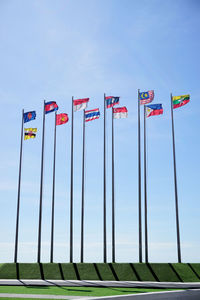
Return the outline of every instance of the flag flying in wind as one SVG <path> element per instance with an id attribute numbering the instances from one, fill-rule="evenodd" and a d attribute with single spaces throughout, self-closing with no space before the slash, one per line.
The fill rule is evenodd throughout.
<path id="1" fill-rule="evenodd" d="M 100 112 L 98 108 L 97 109 L 89 110 L 85 111 L 85 122 L 91 121 L 99 118 L 100 116 Z"/>
<path id="2" fill-rule="evenodd" d="M 73 101 L 74 105 L 74 111 L 84 110 L 86 107 L 87 109 L 87 105 L 89 101 L 89 98 L 84 98 L 82 99 L 78 99 Z"/>
<path id="3" fill-rule="evenodd" d="M 154 92 L 152 89 L 151 91 L 143 92 L 139 93 L 140 105 L 147 104 L 152 102 L 154 98 Z"/>
<path id="4" fill-rule="evenodd" d="M 24 123 L 28 122 L 35 119 L 36 117 L 36 111 L 30 111 L 32 112 L 28 112 L 24 113 L 24 117 L 23 115 L 24 119 Z"/>
<path id="5" fill-rule="evenodd" d="M 127 118 L 128 116 L 128 111 L 126 107 L 120 107 L 116 108 L 113 108 L 113 117 L 114 119 Z"/>
<path id="6" fill-rule="evenodd" d="M 119 104 L 119 99 L 120 97 L 107 96 L 106 98 L 105 96 L 107 108 L 113 107 L 114 105 Z"/>
<path id="7" fill-rule="evenodd" d="M 45 104 L 45 114 L 58 110 L 58 106 L 56 102 L 55 101 L 51 101 L 46 103 Z"/>
<path id="8" fill-rule="evenodd" d="M 151 105 L 147 105 L 146 108 L 146 117 L 150 117 L 151 116 L 163 114 L 163 109 L 162 104 L 153 104 Z"/>
<path id="9" fill-rule="evenodd" d="M 173 105 L 173 107 L 174 109 L 182 106 L 186 104 L 190 101 L 190 95 L 184 95 L 180 96 L 176 96 L 172 97 Z"/>
<path id="10" fill-rule="evenodd" d="M 68 114 L 64 113 L 60 113 L 62 114 L 57 114 L 56 117 L 56 125 L 61 125 L 67 123 L 69 119 L 68 116 Z"/>
<path id="11" fill-rule="evenodd" d="M 36 136 L 37 128 L 24 128 L 24 140 L 31 139 L 31 138 L 35 138 Z"/>

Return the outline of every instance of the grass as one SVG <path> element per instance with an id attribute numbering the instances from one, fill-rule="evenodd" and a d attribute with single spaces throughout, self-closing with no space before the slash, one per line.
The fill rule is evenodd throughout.
<path id="1" fill-rule="evenodd" d="M 135 294 L 139 293 L 156 292 L 175 290 L 176 289 L 153 289 L 133 288 L 112 288 L 110 287 L 106 288 L 102 287 L 98 288 L 94 287 L 65 287 L 51 286 L 47 287 L 43 286 L 38 287 L 11 286 L 0 286 L 0 293 L 26 294 L 35 294 L 56 295 L 77 296 L 109 296 L 116 295 Z"/>
<path id="2" fill-rule="evenodd" d="M 129 281 L 147 281 L 186 282 L 200 282 L 200 264 L 183 264 L 153 263 L 146 264 L 144 263 L 86 263 L 40 263 L 42 264 L 34 263 L 20 263 L 16 264 L 12 263 L 7 263 L 3 264 L 0 264 L 0 279 L 36 279 L 57 280 L 55 279 L 64 280 L 101 280 L 116 281 L 120 280 Z"/>

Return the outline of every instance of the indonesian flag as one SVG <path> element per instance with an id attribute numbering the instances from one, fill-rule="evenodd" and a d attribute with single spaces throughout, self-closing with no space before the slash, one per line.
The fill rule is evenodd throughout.
<path id="1" fill-rule="evenodd" d="M 62 114 L 57 114 L 56 117 L 56 125 L 61 125 L 67 123 L 69 119 L 68 116 L 68 114 L 64 113 L 60 113 Z"/>
<path id="2" fill-rule="evenodd" d="M 128 116 L 128 111 L 126 107 L 120 107 L 116 108 L 113 108 L 113 117 L 114 119 L 127 118 Z"/>
<path id="3" fill-rule="evenodd" d="M 83 109 L 87 108 L 87 103 L 89 102 L 89 98 L 84 98 L 82 99 L 78 99 L 73 101 L 74 105 L 74 111 L 85 110 Z"/>

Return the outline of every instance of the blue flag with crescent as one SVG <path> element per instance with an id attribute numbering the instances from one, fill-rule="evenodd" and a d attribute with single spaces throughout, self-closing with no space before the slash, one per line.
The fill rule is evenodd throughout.
<path id="1" fill-rule="evenodd" d="M 143 92 L 139 93 L 139 98 L 141 106 L 143 104 L 147 104 L 153 101 L 154 97 L 154 92 L 152 89 L 151 91 Z"/>

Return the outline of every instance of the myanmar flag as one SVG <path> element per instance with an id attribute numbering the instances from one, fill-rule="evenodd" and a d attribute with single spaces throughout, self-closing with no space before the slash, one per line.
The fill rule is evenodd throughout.
<path id="1" fill-rule="evenodd" d="M 174 109 L 182 106 L 186 104 L 190 101 L 190 95 L 183 95 L 179 96 L 175 96 L 173 98 L 172 96 L 173 106 Z"/>

